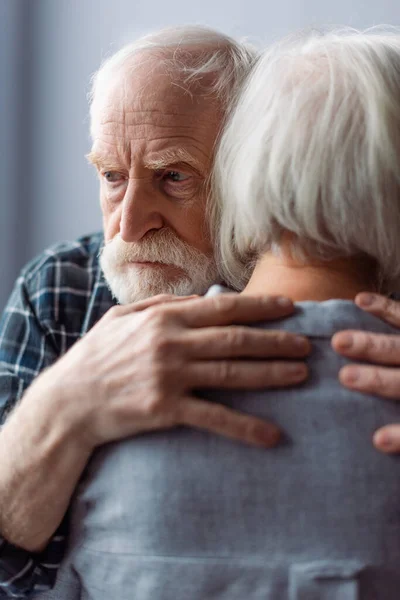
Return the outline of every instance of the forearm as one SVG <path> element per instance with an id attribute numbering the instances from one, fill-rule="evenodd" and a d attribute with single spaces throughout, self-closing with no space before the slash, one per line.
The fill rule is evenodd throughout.
<path id="1" fill-rule="evenodd" d="M 90 455 L 90 450 L 73 437 L 73 429 L 66 425 L 67 418 L 63 413 L 63 405 L 51 396 L 44 386 L 33 384 L 0 432 L 0 533 L 11 543 L 33 552 L 41 551 L 45 546 L 63 519 L 75 487 Z"/>

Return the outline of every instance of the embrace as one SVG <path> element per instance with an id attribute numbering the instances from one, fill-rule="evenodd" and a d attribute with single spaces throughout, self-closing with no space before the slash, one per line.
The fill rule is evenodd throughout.
<path id="1" fill-rule="evenodd" d="M 92 147 L 87 157 L 98 173 L 104 231 L 49 248 L 23 268 L 0 323 L 0 597 L 68 600 L 397 600 L 400 587 L 400 479 L 397 472 L 400 448 L 400 306 L 394 297 L 400 290 L 400 31 L 330 31 L 288 38 L 261 53 L 218 32 L 202 27 L 179 27 L 144 36 L 111 56 L 94 76 L 90 105 Z"/>

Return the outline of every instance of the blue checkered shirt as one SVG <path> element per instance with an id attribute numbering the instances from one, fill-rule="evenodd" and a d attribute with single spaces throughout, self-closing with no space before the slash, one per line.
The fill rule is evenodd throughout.
<path id="1" fill-rule="evenodd" d="M 102 276 L 98 257 L 103 241 L 102 233 L 80 238 L 76 242 L 59 244 L 46 251 L 26 266 L 18 279 L 0 322 L 0 426 L 36 376 L 45 368 L 51 365 L 97 322 L 114 303 Z M 49 589 L 53 586 L 59 564 L 63 556 L 66 542 L 67 516 L 44 551 L 34 554 L 13 546 L 0 536 L 0 598 L 24 598 Z"/>

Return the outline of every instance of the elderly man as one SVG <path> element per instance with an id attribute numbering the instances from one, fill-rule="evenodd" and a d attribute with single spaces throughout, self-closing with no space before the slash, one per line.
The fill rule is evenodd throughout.
<path id="1" fill-rule="evenodd" d="M 255 60 L 252 51 L 215 32 L 195 28 L 163 32 L 143 39 L 119 52 L 104 65 L 95 78 L 91 110 L 93 147 L 89 157 L 99 173 L 105 234 L 92 236 L 48 250 L 25 269 L 18 281 L 1 323 L 0 370 L 2 421 L 9 415 L 0 435 L 0 530 L 3 536 L 0 549 L 0 589 L 5 596 L 21 597 L 50 587 L 64 546 L 65 514 L 74 489 L 95 447 L 151 430 L 184 425 L 201 428 L 258 446 L 274 446 L 280 437 L 276 425 L 194 398 L 192 390 L 199 387 L 256 388 L 290 385 L 304 381 L 308 370 L 300 360 L 308 354 L 309 344 L 303 337 L 228 325 L 283 317 L 293 310 L 291 302 L 283 298 L 241 298 L 232 296 L 204 299 L 149 298 L 161 293 L 184 295 L 202 294 L 218 277 L 205 219 L 207 179 L 212 161 L 215 142 L 229 104 Z M 335 340 L 342 352 L 379 362 L 400 363 L 400 351 L 392 338 L 355 334 L 352 346 L 343 335 Z M 385 395 L 400 396 L 400 376 L 397 371 L 363 367 L 358 381 L 348 366 L 342 382 Z M 370 309 L 399 325 L 395 304 L 379 309 L 379 300 Z M 389 361 L 383 349 L 392 348 Z"/>
<path id="2" fill-rule="evenodd" d="M 227 324 L 279 317 L 291 313 L 292 303 L 280 298 L 249 301 L 233 297 L 183 300 L 165 304 L 166 297 L 143 300 L 161 293 L 186 295 L 202 294 L 218 277 L 205 219 L 206 189 L 216 138 L 230 101 L 255 60 L 254 52 L 219 34 L 197 28 L 160 32 L 123 49 L 103 66 L 94 80 L 91 114 L 92 149 L 89 157 L 99 173 L 105 244 L 99 265 L 98 255 L 104 243 L 102 234 L 52 248 L 29 265 L 19 278 L 2 321 L 0 357 L 1 403 L 3 421 L 21 397 L 0 434 L 0 530 L 3 536 L 0 559 L 0 589 L 18 597 L 51 584 L 64 542 L 62 521 L 77 482 L 93 450 L 99 445 L 154 429 L 185 425 L 203 429 L 265 447 L 276 444 L 279 434 L 275 425 L 193 397 L 193 389 L 200 387 L 260 387 L 296 384 L 306 378 L 306 365 L 293 359 L 306 356 L 309 344 L 302 337 L 261 333 Z M 260 358 L 288 357 L 291 361 L 260 362 Z M 113 308 L 113 295 L 121 305 Z"/>

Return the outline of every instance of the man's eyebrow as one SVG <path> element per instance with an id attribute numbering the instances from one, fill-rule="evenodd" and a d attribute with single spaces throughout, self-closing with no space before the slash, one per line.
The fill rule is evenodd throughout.
<path id="1" fill-rule="evenodd" d="M 92 164 L 97 167 L 107 166 L 109 168 L 121 168 L 121 164 L 113 157 L 109 157 L 100 154 L 94 151 L 91 151 L 86 155 L 86 159 Z"/>
<path id="2" fill-rule="evenodd" d="M 170 166 L 179 163 L 185 163 L 201 173 L 204 171 L 204 166 L 189 152 L 183 148 L 172 148 L 156 153 L 150 157 L 145 158 L 144 165 L 147 168 L 156 170 L 168 168 Z"/>
<path id="3" fill-rule="evenodd" d="M 144 158 L 144 167 L 155 170 L 159 170 L 167 168 L 178 163 L 185 163 L 202 174 L 204 170 L 204 165 L 188 151 L 186 149 L 178 147 L 155 153 L 150 157 Z M 117 160 L 113 157 L 108 157 L 92 150 L 86 156 L 87 160 L 92 164 L 98 168 L 104 167 L 111 168 L 121 168 L 121 166 Z"/>

